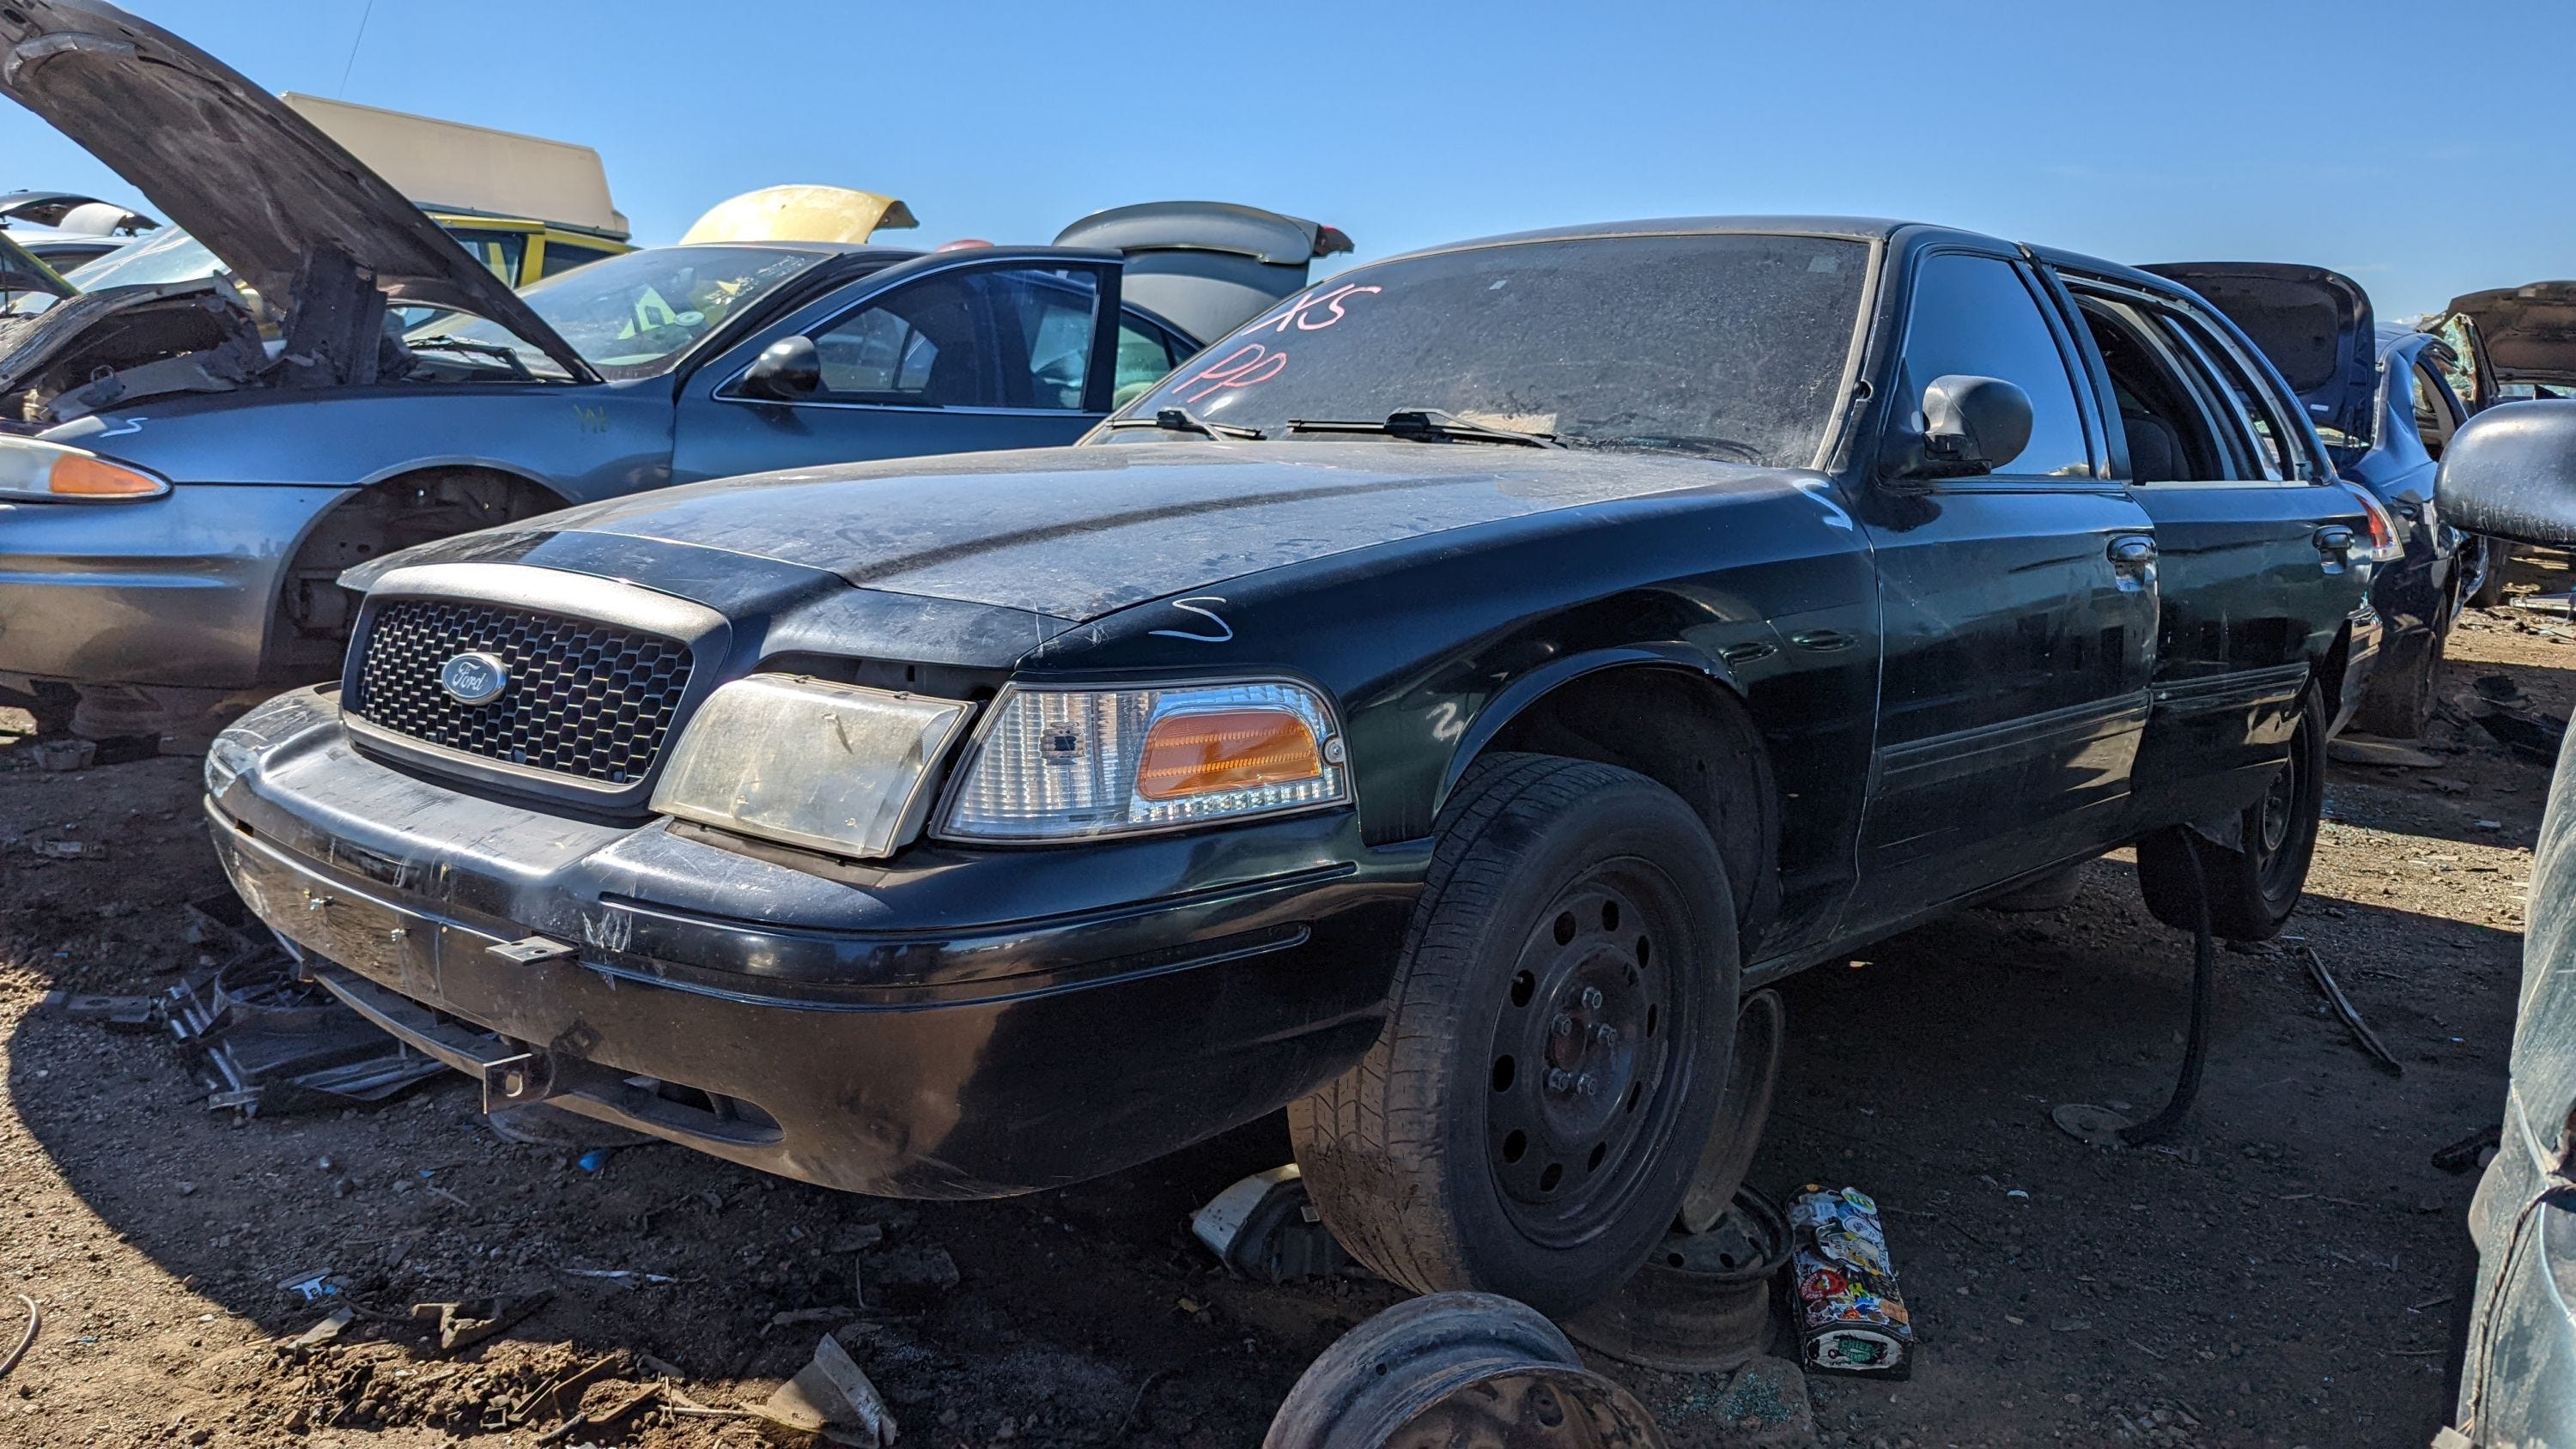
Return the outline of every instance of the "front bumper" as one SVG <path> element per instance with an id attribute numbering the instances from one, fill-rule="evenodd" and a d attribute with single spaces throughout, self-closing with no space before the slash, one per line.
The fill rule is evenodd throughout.
<path id="1" fill-rule="evenodd" d="M 347 489 L 289 485 L 255 486 L 183 483 L 161 498 L 131 503 L 0 504 L 0 674 L 76 684 L 127 684 L 232 690 L 256 685 L 283 572 L 312 524 Z"/>
<path id="2" fill-rule="evenodd" d="M 1157 1156 L 1273 1110 L 1349 1067 L 1377 1036 L 1389 970 L 1426 861 L 1420 850 L 1367 850 L 1348 811 L 1064 849 L 968 852 L 917 847 L 882 869 L 738 847 L 670 823 L 598 824 L 465 794 L 380 764 L 348 745 L 331 695 L 303 689 L 252 711 L 209 754 L 209 813 L 218 852 L 245 902 L 311 958 L 315 975 L 391 1030 L 461 1069 L 525 1050 L 553 1076 L 563 1106 L 782 1175 L 869 1194 L 937 1198 L 992 1196 L 1071 1183 Z M 535 934 L 573 948 L 553 960 L 514 962 L 489 949 Z"/>

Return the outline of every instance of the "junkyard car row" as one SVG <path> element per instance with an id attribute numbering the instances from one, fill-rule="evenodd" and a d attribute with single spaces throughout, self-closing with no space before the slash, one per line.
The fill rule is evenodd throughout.
<path id="1" fill-rule="evenodd" d="M 120 168 L 222 270 L 175 282 L 71 290 L 0 322 L 0 686 L 41 715 L 269 693 L 207 748 L 205 814 L 232 883 L 320 984 L 403 1042 L 483 1081 L 487 1105 L 545 1102 L 784 1176 L 868 1194 L 953 1199 L 1048 1189 L 1117 1170 L 1285 1108 L 1313 1203 L 1352 1255 L 1413 1290 L 1487 1289 L 1570 1314 L 1618 1287 L 1666 1230 L 1698 1171 L 1760 1129 L 1722 1106 L 1746 994 L 1947 912 L 2012 894 L 2129 845 L 2153 916 L 2244 941 L 2275 936 L 2301 898 L 2336 730 L 2413 734 L 2484 546 L 2447 517 L 2432 473 L 2473 409 L 2565 378 L 2518 350 L 2529 320 L 2465 297 L 2438 331 L 2380 331 L 2360 286 L 2323 269 L 2242 264 L 2136 267 L 1931 225 L 1843 218 L 1693 218 L 1572 227 L 1438 246 L 1309 282 L 1339 231 L 1252 208 L 1175 202 L 1103 212 L 1048 245 L 936 251 L 772 238 L 641 248 L 512 288 L 301 115 L 187 44 L 103 5 L 55 0 L 0 11 L 6 92 Z M 2556 1240 L 2515 1217 L 2564 1147 L 2540 1142 L 2480 1200 L 2486 1245 Z M 2561 1109 L 2516 1098 L 2526 1137 Z"/>

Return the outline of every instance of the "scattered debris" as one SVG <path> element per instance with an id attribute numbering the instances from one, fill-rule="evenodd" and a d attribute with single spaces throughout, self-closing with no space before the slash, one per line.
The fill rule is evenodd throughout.
<path id="1" fill-rule="evenodd" d="M 577 1160 L 577 1165 L 583 1172 L 596 1173 L 605 1167 L 613 1155 L 612 1148 L 595 1148 L 582 1154 Z"/>
<path id="2" fill-rule="evenodd" d="M 541 1290 L 524 1294 L 490 1296 L 463 1301 L 414 1304 L 411 1315 L 415 1320 L 435 1322 L 441 1353 L 452 1353 L 495 1336 L 534 1313 L 551 1299 L 552 1292 Z"/>
<path id="3" fill-rule="evenodd" d="M 763 1329 L 762 1336 L 766 1337 L 770 1330 L 783 1327 L 839 1320 L 848 1321 L 857 1311 L 848 1305 L 828 1305 L 819 1307 L 782 1311 L 773 1315 Z"/>
<path id="4" fill-rule="evenodd" d="M 870 1446 L 892 1445 L 900 1432 L 892 1411 L 836 1338 L 826 1335 L 819 1340 L 813 1359 L 761 1406 L 761 1416 L 783 1427 L 804 1433 L 819 1433 L 834 1427 L 857 1430 L 852 1442 Z"/>
<path id="5" fill-rule="evenodd" d="M 2569 723 L 2565 718 L 2543 714 L 2530 714 L 2503 708 L 2492 708 L 2476 717 L 2476 721 L 2488 734 L 2516 754 L 2543 764 L 2555 763 Z"/>
<path id="6" fill-rule="evenodd" d="M 856 1253 L 875 1247 L 883 1242 L 886 1233 L 881 1225 L 871 1223 L 857 1225 L 845 1230 L 828 1245 L 826 1251 L 835 1255 Z"/>
<path id="7" fill-rule="evenodd" d="M 287 1347 L 297 1350 L 310 1350 L 335 1340 L 355 1319 L 355 1311 L 347 1305 L 339 1308 L 288 1342 Z"/>
<path id="8" fill-rule="evenodd" d="M 2321 957 L 2312 945 L 2301 947 L 2308 964 L 2311 977 L 2355 1037 L 2356 1041 L 2393 1076 L 2404 1076 L 2404 1067 L 2375 1034 L 2343 992 Z"/>
<path id="9" fill-rule="evenodd" d="M 616 1281 L 625 1283 L 670 1284 L 678 1281 L 675 1276 L 631 1269 L 588 1269 L 557 1266 L 556 1271 L 572 1277 Z"/>
<path id="10" fill-rule="evenodd" d="M 1332 1274 L 1348 1266 L 1349 1260 L 1312 1205 L 1298 1166 L 1293 1163 L 1243 1178 L 1223 1190 L 1192 1216 L 1191 1230 L 1234 1274 L 1274 1284 Z"/>
<path id="11" fill-rule="evenodd" d="M 31 747 L 39 769 L 54 772 L 69 772 L 88 768 L 94 763 L 97 753 L 97 743 L 84 739 L 61 738 L 41 741 Z"/>
<path id="12" fill-rule="evenodd" d="M 2435 1152 L 2430 1162 L 2438 1169 L 2455 1176 L 2475 1170 L 2488 1150 L 2499 1147 L 2501 1140 L 2501 1125 L 2490 1124 Z"/>
<path id="13" fill-rule="evenodd" d="M 870 1255 L 863 1265 L 866 1283 L 874 1290 L 880 1302 L 888 1306 L 919 1306 L 957 1288 L 962 1278 L 948 1250 L 936 1246 L 914 1247 L 895 1247 Z"/>
<path id="14" fill-rule="evenodd" d="M 329 1268 L 298 1272 L 280 1280 L 277 1286 L 282 1290 L 297 1294 L 303 1302 L 312 1303 L 324 1297 L 339 1295 L 340 1289 Z"/>
<path id="15" fill-rule="evenodd" d="M 2346 734 L 2329 741 L 2328 756 L 2336 762 L 2384 768 L 2436 768 L 2444 763 L 2443 759 L 2417 747 L 2389 740 Z"/>
<path id="16" fill-rule="evenodd" d="M 2510 703 L 2522 697 L 2522 691 L 2518 683 L 2508 674 L 2492 673 L 2476 677 L 2472 683 L 2473 690 L 2483 699 L 2495 703 Z"/>
<path id="17" fill-rule="evenodd" d="M 75 859 L 104 859 L 108 854 L 107 848 L 101 843 L 62 839 L 35 839 L 28 842 L 30 850 L 40 858 L 68 860 Z"/>
<path id="18" fill-rule="evenodd" d="M 41 1311 L 35 1299 L 20 1293 L 19 1300 L 27 1309 L 28 1321 L 20 1340 L 5 1358 L 0 1358 L 0 1377 L 4 1377 L 16 1367 L 35 1341 L 41 1322 Z"/>
<path id="19" fill-rule="evenodd" d="M 1875 1202 L 1854 1187 L 1833 1190 L 1811 1183 L 1792 1201 L 1787 1222 L 1794 1237 L 1791 1302 L 1801 1345 L 1804 1368 L 1898 1379 L 1911 1375 L 1914 1335 L 1909 1312 L 1901 1297 Z"/>

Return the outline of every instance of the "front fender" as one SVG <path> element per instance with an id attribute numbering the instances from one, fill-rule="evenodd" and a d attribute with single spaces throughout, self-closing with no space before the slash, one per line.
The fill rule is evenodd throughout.
<path id="1" fill-rule="evenodd" d="M 1725 662 L 1683 641 L 1605 647 L 1554 660 L 1519 676 L 1488 701 L 1459 736 L 1432 801 L 1433 814 L 1443 808 L 1468 769 L 1502 731 L 1538 700 L 1579 678 L 1622 667 L 1671 667 L 1694 673 L 1718 683 L 1741 702 L 1745 689 Z"/>

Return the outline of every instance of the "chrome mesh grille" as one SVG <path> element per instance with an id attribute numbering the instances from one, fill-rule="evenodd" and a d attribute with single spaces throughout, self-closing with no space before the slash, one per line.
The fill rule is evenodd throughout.
<path id="1" fill-rule="evenodd" d="M 692 671 L 690 649 L 678 641 L 636 630 L 511 608 L 433 600 L 394 600 L 381 606 L 366 633 L 348 712 L 378 727 L 459 752 L 612 785 L 639 781 L 657 760 Z M 452 657 L 482 651 L 504 660 L 510 680 L 500 697 L 480 706 L 461 703 L 440 684 L 440 670 Z"/>

